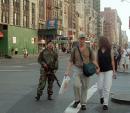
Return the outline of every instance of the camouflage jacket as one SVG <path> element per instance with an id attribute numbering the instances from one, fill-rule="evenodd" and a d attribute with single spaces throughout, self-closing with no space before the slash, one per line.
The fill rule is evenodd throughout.
<path id="1" fill-rule="evenodd" d="M 45 64 L 47 64 L 51 70 L 57 70 L 58 68 L 58 53 L 55 51 L 54 50 L 50 51 L 49 52 L 48 48 L 45 49 L 40 53 L 38 57 L 38 61 L 41 65 L 42 66 Z"/>

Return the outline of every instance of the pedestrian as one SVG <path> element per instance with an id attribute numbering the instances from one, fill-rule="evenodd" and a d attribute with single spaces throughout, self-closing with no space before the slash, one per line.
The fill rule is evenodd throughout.
<path id="1" fill-rule="evenodd" d="M 14 55 L 14 48 L 12 48 L 11 51 L 11 55 Z"/>
<path id="2" fill-rule="evenodd" d="M 118 53 L 117 62 L 118 67 L 120 70 L 120 63 L 122 51 L 121 48 L 123 47 L 119 46 L 118 51 L 119 55 Z"/>
<path id="3" fill-rule="evenodd" d="M 28 52 L 26 48 L 23 49 L 24 58 L 27 58 L 28 56 Z"/>
<path id="4" fill-rule="evenodd" d="M 55 72 L 58 68 L 58 55 L 56 51 L 52 49 L 54 48 L 52 47 L 54 47 L 52 42 L 50 41 L 49 41 L 46 48 L 43 50 L 42 51 L 39 55 L 38 58 L 38 62 L 39 62 L 41 66 L 40 73 L 40 77 L 38 86 L 37 91 L 37 96 L 35 98 L 37 101 L 40 100 L 40 96 L 41 97 L 47 81 L 48 83 L 47 91 L 48 95 L 48 100 L 52 100 L 53 88 L 53 84 L 55 77 Z"/>
<path id="5" fill-rule="evenodd" d="M 128 72 L 128 68 L 130 56 L 130 48 L 129 50 L 128 45 L 127 42 L 124 46 L 124 50 L 123 48 L 121 58 L 121 63 L 123 67 L 123 71 L 126 72 Z"/>
<path id="6" fill-rule="evenodd" d="M 118 64 L 117 63 L 119 62 L 117 62 L 119 54 L 116 46 L 113 47 L 114 57 L 115 69 L 116 73 L 117 72 L 117 68 Z"/>
<path id="7" fill-rule="evenodd" d="M 109 43 L 108 39 L 102 36 L 101 38 L 100 36 L 99 44 L 99 48 L 97 54 L 97 60 L 100 70 L 101 71 L 97 74 L 98 80 L 97 84 L 100 97 L 100 103 L 103 104 L 103 110 L 108 110 L 108 104 L 110 91 L 112 84 L 112 78 L 114 77 L 115 73 L 114 55 L 113 50 L 111 47 L 110 43 Z"/>
<path id="8" fill-rule="evenodd" d="M 18 53 L 18 48 L 15 48 L 15 55 L 19 54 Z"/>
<path id="9" fill-rule="evenodd" d="M 88 56 L 93 53 L 92 50 L 90 54 L 89 48 L 86 45 L 85 40 L 85 36 L 84 34 L 80 34 L 78 43 L 72 48 L 72 50 L 69 62 L 67 68 L 66 72 L 65 73 L 66 76 L 71 76 L 71 71 L 73 67 L 73 87 L 75 100 L 72 106 L 74 108 L 76 108 L 80 102 L 81 106 L 81 110 L 86 110 L 86 105 L 87 93 L 89 81 L 90 78 L 85 76 L 83 73 L 83 63 L 84 62 L 86 63 L 90 61 L 90 57 Z M 81 59 L 79 51 L 80 50 L 83 58 L 83 62 L 82 63 L 82 59 Z M 92 55 L 93 57 L 92 56 L 93 60 L 92 58 L 94 64 L 97 65 L 95 61 L 94 60 L 94 55 Z M 99 71 L 99 69 L 97 66 L 97 71 Z M 79 50 L 78 49 L 79 47 Z"/>

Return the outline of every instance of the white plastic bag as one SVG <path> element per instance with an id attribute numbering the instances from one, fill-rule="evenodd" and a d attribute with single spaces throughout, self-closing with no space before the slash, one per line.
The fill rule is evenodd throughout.
<path id="1" fill-rule="evenodd" d="M 68 76 L 64 76 L 61 86 L 60 91 L 59 89 L 59 94 L 64 94 L 64 92 L 66 92 L 68 88 L 68 84 L 70 80 L 70 77 Z"/>

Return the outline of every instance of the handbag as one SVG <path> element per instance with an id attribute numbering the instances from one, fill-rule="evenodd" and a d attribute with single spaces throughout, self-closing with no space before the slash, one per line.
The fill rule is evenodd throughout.
<path id="1" fill-rule="evenodd" d="M 81 52 L 78 46 L 77 46 L 81 59 L 83 63 L 83 72 L 86 77 L 89 77 L 95 74 L 96 72 L 96 68 L 95 64 L 94 64 L 90 61 L 89 63 L 85 63 L 83 62 L 83 58 L 81 54 Z M 91 52 L 90 49 L 89 47 L 89 52 Z"/>

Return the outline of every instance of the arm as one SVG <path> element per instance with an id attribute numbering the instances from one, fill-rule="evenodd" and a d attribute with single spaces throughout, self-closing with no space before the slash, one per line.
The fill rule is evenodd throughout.
<path id="1" fill-rule="evenodd" d="M 100 72 L 100 68 L 98 64 L 97 54 L 96 50 L 95 52 L 92 52 L 92 63 L 95 64 L 96 68 L 97 74 Z"/>
<path id="2" fill-rule="evenodd" d="M 70 76 L 70 73 L 72 69 L 73 64 L 75 59 L 74 54 L 75 56 L 75 49 L 73 49 L 71 53 L 70 59 L 68 63 L 67 68 L 65 74 L 65 75 Z"/>
<path id="3" fill-rule="evenodd" d="M 114 55 L 113 50 L 111 50 L 111 60 L 113 71 L 114 75 L 115 73 L 115 68 Z"/>
<path id="4" fill-rule="evenodd" d="M 55 70 L 58 70 L 58 53 L 56 51 L 55 60 Z"/>
<path id="5" fill-rule="evenodd" d="M 70 76 L 72 74 L 70 74 L 72 69 L 73 63 L 71 62 L 69 62 L 67 66 L 67 68 L 65 74 L 65 75 Z"/>
<path id="6" fill-rule="evenodd" d="M 47 65 L 45 61 L 44 60 L 43 55 L 43 51 L 41 52 L 40 53 L 38 57 L 38 63 L 42 65 L 40 66 L 46 66 Z"/>

